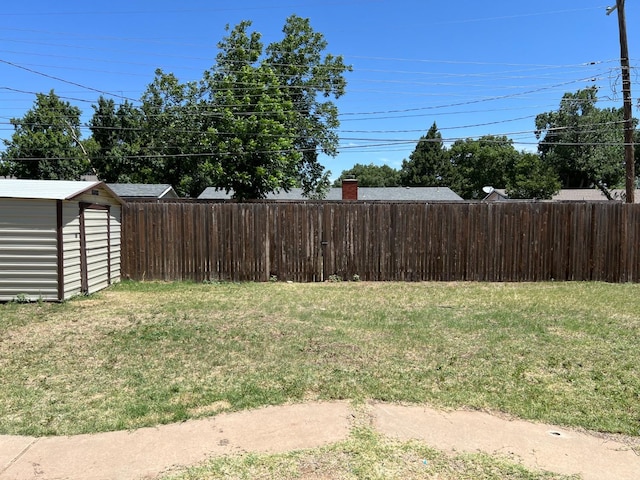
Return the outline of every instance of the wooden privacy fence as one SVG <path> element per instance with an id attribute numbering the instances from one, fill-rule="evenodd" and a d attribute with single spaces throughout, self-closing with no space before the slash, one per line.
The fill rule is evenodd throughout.
<path id="1" fill-rule="evenodd" d="M 348 281 L 356 275 L 362 280 L 389 281 L 505 281 L 594 280 L 613 282 L 640 281 L 640 206 L 614 202 L 513 202 L 399 203 L 363 202 L 232 203 L 129 203 L 122 208 L 122 275 L 137 280 L 195 280 L 268 281 L 271 277 L 299 282 L 323 281 L 334 275 Z"/>

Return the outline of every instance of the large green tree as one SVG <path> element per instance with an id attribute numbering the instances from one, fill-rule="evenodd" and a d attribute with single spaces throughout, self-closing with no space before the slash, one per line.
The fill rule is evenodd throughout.
<path id="1" fill-rule="evenodd" d="M 107 99 L 101 96 L 94 107 L 94 114 L 89 123 L 93 141 L 92 150 L 92 163 L 100 179 L 112 183 L 144 183 L 149 177 L 151 172 L 149 168 L 144 168 L 140 156 L 142 152 L 144 127 L 142 112 L 128 101 L 116 107 L 115 102 L 111 99 Z"/>
<path id="2" fill-rule="evenodd" d="M 215 179 L 212 154 L 209 148 L 207 138 L 212 135 L 209 129 L 213 119 L 205 113 L 206 106 L 201 105 L 200 88 L 198 82 L 183 83 L 174 75 L 157 69 L 153 80 L 143 93 L 140 108 L 126 102 L 116 107 L 113 101 L 100 97 L 94 108 L 95 112 L 90 122 L 92 134 L 92 152 L 93 162 L 100 178 L 108 182 L 169 183 L 182 195 L 196 196 L 206 187 L 212 185 Z"/>
<path id="3" fill-rule="evenodd" d="M 401 171 L 401 183 L 406 186 L 449 186 L 452 174 L 452 168 L 446 148 L 443 143 L 442 136 L 434 122 L 425 136 L 421 137 L 415 149 L 410 155 L 408 160 L 403 160 Z"/>
<path id="4" fill-rule="evenodd" d="M 489 186 L 496 188 L 505 188 L 507 179 L 507 171 L 517 160 L 519 153 L 513 146 L 512 141 L 504 136 L 497 136 L 487 135 L 477 139 L 457 140 L 451 147 L 448 152 L 453 172 L 449 178 L 449 187 L 465 199 L 482 199 L 485 195 L 482 187 Z"/>
<path id="5" fill-rule="evenodd" d="M 591 87 L 572 93 L 565 93 L 557 110 L 540 114 L 536 118 L 536 134 L 540 140 L 539 149 L 543 160 L 557 171 L 564 188 L 587 188 L 596 187 L 602 191 L 607 198 L 611 198 L 610 190 L 623 182 L 625 173 L 623 143 L 623 109 L 597 107 L 597 87 Z"/>
<path id="6" fill-rule="evenodd" d="M 394 187 L 401 186 L 400 173 L 399 171 L 387 165 L 378 166 L 372 163 L 368 165 L 360 164 L 356 164 L 351 168 L 343 171 L 339 178 L 335 180 L 333 186 L 339 188 L 342 184 L 342 180 L 346 178 L 356 178 L 360 187 Z"/>
<path id="7" fill-rule="evenodd" d="M 173 73 L 166 73 L 158 69 L 153 81 L 147 88 L 142 97 L 141 109 L 143 121 L 143 144 L 141 165 L 154 182 L 171 184 L 181 195 L 196 196 L 214 181 L 212 162 L 216 163 L 207 142 L 209 124 L 212 119 L 201 104 L 200 86 L 196 81 L 182 83 Z"/>
<path id="8" fill-rule="evenodd" d="M 62 100 L 52 90 L 47 94 L 37 93 L 34 105 L 22 118 L 14 118 L 10 120 L 15 130 L 10 140 L 2 140 L 7 148 L 2 154 L 4 173 L 18 178 L 79 180 L 82 174 L 90 173 L 91 169 L 89 158 L 81 138 L 80 125 L 80 109 Z"/>
<path id="9" fill-rule="evenodd" d="M 313 30 L 308 19 L 293 15 L 286 20 L 283 30 L 284 38 L 267 46 L 265 63 L 273 69 L 283 89 L 286 99 L 292 103 L 294 115 L 289 126 L 294 136 L 294 145 L 302 155 L 297 174 L 298 180 L 307 196 L 322 197 L 329 185 L 329 175 L 318 161 L 318 155 L 322 153 L 331 156 L 338 155 L 338 136 L 336 130 L 339 126 L 338 109 L 331 99 L 337 99 L 345 93 L 346 85 L 345 73 L 351 70 L 351 66 L 345 64 L 342 56 L 324 53 L 328 43 L 322 34 Z"/>
<path id="10" fill-rule="evenodd" d="M 313 31 L 308 20 L 293 16 L 288 19 L 284 28 L 284 39 L 264 49 L 259 32 L 250 32 L 251 22 L 245 21 L 232 28 L 227 26 L 227 34 L 218 45 L 219 49 L 215 64 L 198 81 L 183 83 L 175 76 L 158 70 L 154 79 L 145 91 L 140 108 L 125 104 L 117 108 L 104 99 L 99 100 L 92 122 L 94 156 L 104 179 L 170 183 L 182 194 L 197 196 L 206 186 L 216 186 L 233 192 L 236 199 L 263 198 L 270 192 L 301 185 L 308 196 L 321 196 L 329 184 L 328 173 L 318 161 L 318 154 L 336 155 L 337 151 L 338 108 L 330 100 L 343 95 L 346 83 L 343 75 L 350 67 L 345 66 L 341 58 L 324 53 L 327 44 L 322 35 Z"/>
<path id="11" fill-rule="evenodd" d="M 552 167 L 544 162 L 538 154 L 527 152 L 520 152 L 514 159 L 513 163 L 507 167 L 505 174 L 505 186 L 507 195 L 511 198 L 516 199 L 549 199 L 560 190 L 561 184 L 558 175 Z"/>
<path id="12" fill-rule="evenodd" d="M 252 23 L 244 21 L 231 30 L 228 26 L 229 34 L 218 45 L 219 51 L 215 68 L 205 73 L 201 86 L 201 95 L 206 106 L 207 115 L 216 121 L 208 129 L 210 134 L 207 145 L 215 153 L 216 185 L 234 193 L 234 199 L 264 199 L 268 193 L 282 189 L 287 190 L 294 186 L 302 155 L 295 146 L 295 136 L 291 128 L 295 121 L 294 107 L 285 93 L 273 68 L 259 61 L 264 49 L 258 33 L 247 31 Z"/>
<path id="13" fill-rule="evenodd" d="M 476 139 L 457 140 L 450 148 L 446 148 L 434 121 L 427 134 L 420 139 L 408 160 L 404 161 L 400 172 L 402 186 L 447 186 L 466 199 L 482 199 L 486 194 L 482 188 L 489 186 L 506 190 L 510 197 L 548 199 L 559 189 L 559 182 L 555 170 L 543 161 L 539 155 L 525 152 L 518 152 L 510 139 L 504 136 L 487 135 Z"/>

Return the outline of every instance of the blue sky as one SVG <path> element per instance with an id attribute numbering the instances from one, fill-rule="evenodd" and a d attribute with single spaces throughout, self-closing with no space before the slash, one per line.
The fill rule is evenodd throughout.
<path id="1" fill-rule="evenodd" d="M 225 25 L 252 19 L 254 29 L 262 34 L 265 45 L 280 38 L 284 21 L 291 13 L 310 18 L 313 29 L 324 34 L 329 44 L 327 52 L 343 55 L 354 71 L 348 74 L 347 94 L 336 102 L 341 114 L 340 155 L 321 160 L 335 177 L 355 163 L 387 164 L 398 169 L 435 120 L 446 141 L 489 134 L 510 136 L 519 149 L 535 150 L 534 123 L 536 114 L 556 109 L 563 93 L 594 85 L 600 86 L 601 107 L 621 106 L 618 23 L 616 14 L 605 16 L 606 0 L 539 0 L 535 2 L 494 1 L 320 0 L 237 0 L 233 2 L 213 0 L 154 1 L 116 0 L 105 2 L 31 0 L 27 2 L 9 2 L 0 13 L 0 138 L 9 138 L 13 130 L 8 119 L 22 116 L 32 106 L 36 92 L 54 92 L 81 108 L 86 123 L 100 94 L 138 100 L 158 67 L 184 81 L 198 80 L 213 63 Z M 638 66 L 640 57 L 639 2 L 631 0 L 626 5 L 629 47 L 633 71 L 632 92 L 635 99 L 640 97 Z"/>

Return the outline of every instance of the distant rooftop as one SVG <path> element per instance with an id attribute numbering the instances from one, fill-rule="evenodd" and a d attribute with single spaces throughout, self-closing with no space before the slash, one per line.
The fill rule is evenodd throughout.
<path id="1" fill-rule="evenodd" d="M 551 198 L 555 201 L 578 201 L 582 200 L 587 201 L 607 201 L 606 197 L 599 189 L 563 189 Z M 610 191 L 611 194 L 614 200 L 623 201 L 626 196 L 626 190 L 622 189 L 615 189 Z M 635 190 L 634 199 L 636 203 L 640 203 L 640 190 Z"/>
<path id="2" fill-rule="evenodd" d="M 358 200 L 371 201 L 458 201 L 463 199 L 447 187 L 358 187 Z M 283 191 L 269 194 L 266 199 L 271 200 L 290 201 L 305 200 L 309 200 L 302 195 L 302 189 L 298 188 L 294 188 L 287 192 Z M 198 199 L 209 199 L 224 200 L 229 199 L 234 195 L 232 191 L 227 194 L 224 189 L 217 189 L 214 187 L 207 187 L 198 197 Z M 324 200 L 342 200 L 342 188 L 330 188 Z"/>
<path id="3" fill-rule="evenodd" d="M 150 184 L 128 183 L 108 183 L 108 187 L 112 189 L 118 196 L 125 198 L 177 198 L 178 196 L 171 185 L 167 184 Z"/>
<path id="4" fill-rule="evenodd" d="M 557 194 L 552 197 L 551 201 L 608 201 L 605 195 L 598 189 L 562 189 Z M 485 200 L 495 201 L 508 200 L 509 198 L 504 189 L 495 189 L 494 191 L 486 196 Z M 626 190 L 622 189 L 614 189 L 610 191 L 615 201 L 624 201 L 626 194 Z M 635 194 L 634 197 L 635 203 L 640 203 L 640 190 L 635 190 Z"/>

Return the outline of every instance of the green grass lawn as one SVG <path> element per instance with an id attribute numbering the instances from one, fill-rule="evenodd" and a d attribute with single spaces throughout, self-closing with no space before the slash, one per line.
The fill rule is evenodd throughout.
<path id="1" fill-rule="evenodd" d="M 608 432 L 640 436 L 640 285 L 592 283 L 488 284 L 480 283 L 365 283 L 353 282 L 314 284 L 263 283 L 177 284 L 126 282 L 95 295 L 59 304 L 3 304 L 0 312 L 0 434 L 57 435 L 127 429 L 211 415 L 218 412 L 313 399 L 342 399 L 426 403 L 437 407 L 466 408 L 505 412 L 521 418 Z"/>

